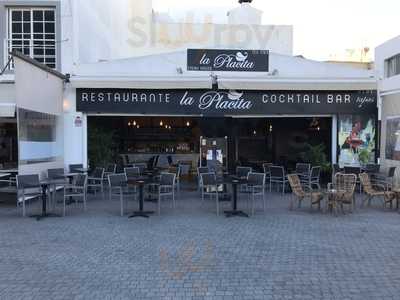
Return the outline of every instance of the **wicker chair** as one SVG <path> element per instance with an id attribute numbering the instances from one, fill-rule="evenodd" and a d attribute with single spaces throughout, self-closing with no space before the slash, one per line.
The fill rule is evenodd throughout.
<path id="1" fill-rule="evenodd" d="M 294 196 L 290 202 L 290 206 L 289 209 L 291 210 L 293 209 L 293 205 L 296 199 L 297 199 L 298 203 L 298 207 L 301 208 L 301 204 L 303 200 L 310 199 L 310 208 L 312 209 L 314 205 L 318 205 L 318 208 L 320 211 L 321 207 L 321 203 L 324 197 L 323 193 L 319 191 L 314 191 L 306 186 L 303 187 L 301 183 L 300 177 L 296 174 L 290 174 L 292 175 L 288 175 L 288 180 Z M 307 191 L 304 190 L 306 189 Z"/>
<path id="2" fill-rule="evenodd" d="M 355 192 L 357 181 L 357 177 L 355 174 L 351 174 L 337 173 L 335 176 L 334 186 L 332 186 L 329 188 L 338 190 L 337 200 L 340 206 L 343 213 L 344 213 L 344 205 L 348 205 L 350 208 L 350 212 L 353 212 L 356 205 L 355 198 Z"/>
<path id="3" fill-rule="evenodd" d="M 380 184 L 372 184 L 369 176 L 367 173 L 363 173 L 359 175 L 360 181 L 366 195 L 366 197 L 364 201 L 363 202 L 363 206 L 367 200 L 370 205 L 371 200 L 375 198 L 379 198 L 382 200 L 383 204 L 383 208 L 386 208 L 387 203 L 391 203 L 390 204 L 391 209 L 393 206 L 393 201 L 397 200 L 396 199 L 396 196 L 394 192 L 390 191 L 388 191 L 384 185 Z"/>

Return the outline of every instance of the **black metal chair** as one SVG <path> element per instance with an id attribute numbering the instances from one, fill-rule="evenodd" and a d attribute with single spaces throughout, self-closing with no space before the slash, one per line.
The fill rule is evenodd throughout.
<path id="1" fill-rule="evenodd" d="M 130 179 L 140 177 L 141 174 L 140 169 L 141 168 L 135 167 L 129 167 L 124 169 L 126 177 L 128 178 L 126 179 Z"/>
<path id="2" fill-rule="evenodd" d="M 146 163 L 135 163 L 137 164 L 133 164 L 132 167 L 134 168 L 138 168 L 140 172 L 141 175 L 143 175 L 147 169 L 147 167 L 148 167 Z"/>
<path id="3" fill-rule="evenodd" d="M 116 171 L 117 165 L 115 164 L 108 164 L 106 168 L 105 169 L 104 175 L 107 179 L 109 175 L 112 175 L 116 173 Z"/>
<path id="4" fill-rule="evenodd" d="M 265 187 L 266 175 L 265 173 L 255 173 L 251 172 L 248 174 L 247 183 L 247 187 L 246 191 L 249 196 L 249 200 L 251 200 L 252 204 L 252 213 L 254 216 L 255 212 L 255 201 L 257 197 L 261 198 L 263 202 L 263 207 L 264 213 L 266 210 Z"/>
<path id="5" fill-rule="evenodd" d="M 83 167 L 83 164 L 70 164 L 69 167 L 69 172 L 72 173 L 81 173 L 83 172 L 77 169 L 83 169 L 84 165 Z"/>
<path id="6" fill-rule="evenodd" d="M 96 168 L 92 174 L 88 178 L 88 185 L 87 183 L 88 188 L 90 188 L 94 190 L 96 196 L 97 192 L 97 188 L 101 190 L 102 197 L 104 200 L 104 178 L 105 180 L 104 173 L 104 168 Z"/>
<path id="7" fill-rule="evenodd" d="M 202 182 L 202 178 L 201 175 L 206 173 L 210 173 L 210 171 L 208 167 L 198 167 L 197 171 L 198 185 L 198 190 L 201 191 L 203 186 Z"/>
<path id="8" fill-rule="evenodd" d="M 236 173 L 237 177 L 242 178 L 247 178 L 248 174 L 253 171 L 251 167 L 243 167 L 241 166 L 236 168 Z"/>
<path id="9" fill-rule="evenodd" d="M 124 173 L 122 174 L 113 174 L 108 176 L 109 188 L 109 199 L 111 200 L 113 196 L 118 196 L 120 201 L 120 213 L 121 217 L 124 216 L 124 200 L 125 200 L 130 196 L 135 196 L 136 194 L 136 190 L 129 187 L 127 183 L 128 179 Z"/>
<path id="10" fill-rule="evenodd" d="M 392 189 L 394 184 L 394 180 L 396 172 L 396 167 L 390 167 L 385 175 L 376 175 L 375 177 L 376 183 L 382 184 L 385 185 L 388 190 Z"/>
<path id="11" fill-rule="evenodd" d="M 218 217 L 219 215 L 219 200 L 218 185 L 217 178 L 215 174 L 216 173 L 201 173 L 200 176 L 201 176 L 202 186 L 201 192 L 202 194 L 202 200 L 204 203 L 205 197 L 206 196 L 210 196 L 212 200 L 213 196 L 215 196 L 217 213 Z"/>
<path id="12" fill-rule="evenodd" d="M 311 164 L 307 163 L 297 163 L 296 166 L 295 174 L 296 174 L 299 176 L 300 180 L 303 185 L 308 183 L 310 180 L 310 178 Z"/>
<path id="13" fill-rule="evenodd" d="M 27 216 L 26 215 L 26 206 L 25 202 L 36 198 L 40 198 L 42 196 L 42 192 L 39 175 L 16 175 L 17 197 L 17 208 L 21 202 L 22 203 L 23 213 L 23 217 Z"/>
<path id="14" fill-rule="evenodd" d="M 175 203 L 175 192 L 176 174 L 172 173 L 162 173 L 160 179 L 159 185 L 158 204 L 158 213 L 160 216 L 161 212 L 161 199 L 164 197 L 171 197 L 172 199 L 173 208 L 174 210 L 176 206 Z"/>
<path id="15" fill-rule="evenodd" d="M 48 179 L 53 181 L 53 183 L 50 187 L 49 189 L 50 199 L 53 203 L 53 207 L 55 206 L 56 202 L 56 194 L 58 190 L 62 190 L 67 182 L 66 183 L 65 173 L 63 168 L 55 168 L 53 169 L 48 169 L 47 171 L 47 175 Z"/>
<path id="16" fill-rule="evenodd" d="M 272 192 L 272 185 L 275 184 L 276 184 L 279 192 L 279 186 L 283 187 L 282 188 L 282 195 L 284 195 L 286 186 L 288 182 L 288 181 L 284 168 L 281 166 L 274 166 L 270 167 L 271 174 L 270 179 L 270 192 Z"/>
<path id="17" fill-rule="evenodd" d="M 75 203 L 77 204 L 78 203 L 76 198 L 82 198 L 84 211 L 86 211 L 87 207 L 87 186 L 88 176 L 85 174 L 78 174 L 74 179 L 72 183 L 73 184 L 68 184 L 64 185 L 63 209 L 63 215 L 65 218 L 66 212 L 66 201 L 67 197 L 68 199 L 75 198 Z"/>

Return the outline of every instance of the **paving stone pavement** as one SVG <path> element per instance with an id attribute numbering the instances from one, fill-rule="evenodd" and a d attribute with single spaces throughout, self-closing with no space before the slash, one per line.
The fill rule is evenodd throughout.
<path id="1" fill-rule="evenodd" d="M 307 209 L 288 211 L 288 197 L 282 198 L 279 194 L 267 193 L 268 205 L 266 214 L 260 211 L 252 218 L 226 218 L 215 214 L 214 202 L 209 200 L 203 205 L 196 192 L 185 192 L 178 198 L 177 207 L 173 212 L 168 201 L 164 202 L 161 216 L 156 215 L 148 219 L 131 219 L 119 216 L 119 200 L 99 200 L 91 195 L 86 213 L 79 207 L 69 206 L 66 218 L 53 218 L 40 221 L 20 216 L 21 211 L 12 206 L 0 205 L 0 299 L 211 299 L 400 299 L 400 215 L 394 211 L 385 211 L 377 204 L 371 208 L 359 209 L 353 214 L 334 216 Z M 31 214 L 40 207 L 38 203 L 28 207 Z M 132 200 L 129 204 L 129 212 L 138 205 Z M 156 208 L 154 203 L 146 203 L 147 208 Z M 245 201 L 240 201 L 241 206 L 245 206 Z M 230 203 L 224 203 L 226 209 Z"/>

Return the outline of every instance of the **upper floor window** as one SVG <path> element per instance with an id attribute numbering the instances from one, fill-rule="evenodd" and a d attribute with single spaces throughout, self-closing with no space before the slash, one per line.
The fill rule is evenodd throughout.
<path id="1" fill-rule="evenodd" d="M 386 77 L 391 77 L 400 74 L 400 54 L 398 54 L 386 60 L 385 61 L 385 73 Z"/>
<path id="2" fill-rule="evenodd" d="M 24 7 L 22 8 L 8 8 L 8 37 L 6 41 L 8 53 L 9 52 L 16 50 L 46 65 L 51 68 L 56 68 L 57 64 L 56 49 L 56 19 L 55 8 L 46 8 L 36 7 L 28 8 Z M 10 67 L 13 68 L 12 64 Z"/>

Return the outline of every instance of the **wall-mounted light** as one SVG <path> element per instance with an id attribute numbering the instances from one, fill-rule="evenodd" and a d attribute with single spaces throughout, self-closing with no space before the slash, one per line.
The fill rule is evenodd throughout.
<path id="1" fill-rule="evenodd" d="M 162 120 L 161 119 L 160 123 L 161 128 L 164 124 Z"/>
<path id="2" fill-rule="evenodd" d="M 66 99 L 64 99 L 63 102 L 63 111 L 65 112 L 69 112 L 71 108 L 70 102 Z"/>
<path id="3" fill-rule="evenodd" d="M 190 127 L 190 123 L 191 122 L 187 121 L 186 126 L 189 127 Z"/>
<path id="4" fill-rule="evenodd" d="M 257 135 L 257 131 L 255 129 L 253 132 L 254 135 Z"/>
<path id="5" fill-rule="evenodd" d="M 131 126 L 131 122 L 128 122 L 128 126 L 130 127 Z"/>
<path id="6" fill-rule="evenodd" d="M 133 126 L 136 126 L 137 124 L 135 120 L 133 123 Z"/>
<path id="7" fill-rule="evenodd" d="M 272 132 L 273 131 L 273 127 L 274 126 L 270 125 L 269 130 L 269 132 Z"/>
<path id="8" fill-rule="evenodd" d="M 139 129 L 140 127 L 141 126 L 137 125 L 136 128 Z"/>

